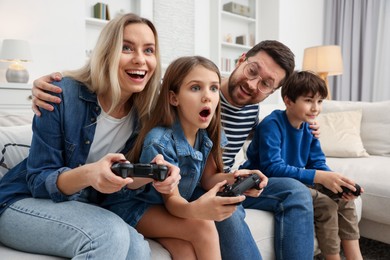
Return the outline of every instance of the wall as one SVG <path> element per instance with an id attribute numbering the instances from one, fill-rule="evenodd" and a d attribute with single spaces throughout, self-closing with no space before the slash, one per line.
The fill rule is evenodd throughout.
<path id="1" fill-rule="evenodd" d="M 194 5 L 193 0 L 176 0 L 172 1 L 154 1 L 154 18 L 153 20 L 159 34 L 159 39 L 161 51 L 161 60 L 164 69 L 173 59 L 182 56 L 192 55 L 194 52 Z"/>
<path id="2" fill-rule="evenodd" d="M 93 4 L 97 2 L 97 0 L 0 0 L 0 46 L 3 39 L 23 39 L 29 41 L 33 57 L 33 61 L 26 64 L 28 70 L 30 75 L 30 83 L 35 79 L 43 75 L 56 71 L 60 71 L 77 68 L 83 65 L 85 61 L 86 37 L 85 17 L 90 17 Z M 132 3 L 136 0 L 98 0 L 104 2 L 110 2 L 110 12 L 113 17 L 122 8 L 129 12 L 132 7 Z M 8 64 L 0 61 L 0 82 L 6 82 L 5 73 Z"/>
<path id="3" fill-rule="evenodd" d="M 161 57 L 163 69 L 167 67 L 171 61 L 180 56 L 195 55 L 199 55 L 209 57 L 209 25 L 210 21 L 209 16 L 209 0 L 181 0 L 159 1 L 147 0 L 154 3 L 148 6 L 144 4 L 144 0 L 142 0 L 144 12 L 140 11 L 140 15 L 147 17 L 153 21 L 158 31 L 161 51 Z M 152 14 L 150 17 L 150 10 Z"/>
<path id="4" fill-rule="evenodd" d="M 84 51 L 80 46 L 85 46 L 84 32 L 84 5 L 79 5 L 79 0 L 56 1 L 38 0 L 31 1 L 25 0 L 0 0 L 0 40 L 11 38 L 28 40 L 30 44 L 33 58 L 33 61 L 27 64 L 30 75 L 30 82 L 38 76 L 46 74 L 49 72 L 72 68 L 80 66 L 84 60 Z M 6 82 L 4 74 L 8 63 L 0 63 L 0 82 Z"/>
<path id="5" fill-rule="evenodd" d="M 0 0 L 0 41 L 6 38 L 16 38 L 25 39 L 30 42 L 34 61 L 28 64 L 30 75 L 30 82 L 36 78 L 54 71 L 60 71 L 79 67 L 85 62 L 85 23 L 84 19 L 90 11 L 90 7 L 96 0 Z M 209 44 L 209 25 L 212 21 L 209 8 L 210 2 L 215 0 L 173 0 L 169 1 L 155 0 L 102 0 L 109 3 L 112 15 L 122 6 L 127 11 L 134 11 L 154 22 L 159 32 L 163 65 L 169 64 L 177 56 L 197 54 L 210 57 Z M 322 44 L 323 12 L 323 0 L 259 0 L 261 10 L 261 39 L 277 39 L 289 46 L 296 55 L 297 69 L 301 67 L 304 47 Z M 0 63 L 0 82 L 5 82 L 6 63 Z M 268 99 L 276 103 L 278 94 L 274 94 Z"/>
<path id="6" fill-rule="evenodd" d="M 303 53 L 305 48 L 323 44 L 324 24 L 323 26 L 324 14 L 324 0 L 281 0 L 280 10 L 279 14 L 282 18 L 282 22 L 279 27 L 280 31 L 280 40 L 288 46 L 289 46 L 294 53 L 296 58 L 296 65 L 297 69 L 302 69 Z"/>
<path id="7" fill-rule="evenodd" d="M 210 34 L 208 29 L 211 22 L 210 20 L 209 7 L 210 5 L 209 0 L 196 0 L 194 4 L 194 42 L 195 40 L 194 53 L 195 55 L 199 55 L 207 57 L 210 57 L 210 45 L 209 47 L 210 39 Z M 216 0 L 211 0 L 214 1 Z"/>
<path id="8" fill-rule="evenodd" d="M 260 9 L 261 23 L 260 30 L 261 39 L 273 39 L 281 41 L 290 48 L 295 55 L 296 69 L 298 70 L 302 68 L 303 54 L 305 48 L 323 44 L 324 22 L 324 0 L 260 0 Z M 282 103 L 279 90 L 264 101 L 266 103 Z"/>

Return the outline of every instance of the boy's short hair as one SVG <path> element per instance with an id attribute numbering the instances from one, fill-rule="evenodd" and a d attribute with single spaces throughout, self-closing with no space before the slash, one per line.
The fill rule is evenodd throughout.
<path id="1" fill-rule="evenodd" d="M 306 96 L 311 94 L 313 95 L 319 94 L 322 98 L 326 98 L 328 94 L 328 90 L 326 84 L 326 82 L 313 72 L 309 71 L 301 71 L 299 72 L 295 71 L 286 81 L 282 87 L 281 92 L 282 98 L 287 97 L 292 101 L 295 102 L 298 97 L 302 96 Z"/>

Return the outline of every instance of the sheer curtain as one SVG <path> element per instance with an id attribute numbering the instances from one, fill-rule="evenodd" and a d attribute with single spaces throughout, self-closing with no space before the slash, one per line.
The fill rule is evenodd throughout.
<path id="1" fill-rule="evenodd" d="M 378 35 L 377 50 L 375 54 L 376 59 L 375 66 L 376 69 L 374 74 L 373 89 L 373 100 L 390 100 L 390 2 L 383 0 L 381 2 L 379 18 L 378 31 Z"/>
<path id="2" fill-rule="evenodd" d="M 390 100 L 390 2 L 386 0 L 329 0 L 325 2 L 325 45 L 332 44 L 340 45 L 342 49 L 344 68 L 343 76 L 329 77 L 329 83 L 332 93 L 333 100 L 367 101 Z"/>

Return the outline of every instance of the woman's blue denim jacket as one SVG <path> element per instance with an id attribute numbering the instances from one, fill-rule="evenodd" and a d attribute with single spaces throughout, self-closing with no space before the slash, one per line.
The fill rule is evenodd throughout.
<path id="1" fill-rule="evenodd" d="M 56 94 L 63 101 L 59 104 L 52 104 L 55 108 L 52 113 L 41 109 L 41 117 L 34 116 L 32 128 L 33 134 L 29 156 L 23 161 L 12 169 L 4 176 L 0 182 L 0 214 L 10 205 L 17 200 L 28 197 L 43 198 L 50 198 L 55 202 L 59 202 L 69 200 L 82 200 L 86 193 L 84 190 L 75 194 L 68 196 L 60 192 L 56 184 L 59 174 L 84 164 L 87 158 L 94 137 L 96 126 L 96 120 L 101 111 L 97 102 L 97 98 L 96 94 L 89 91 L 86 86 L 77 81 L 65 77 L 62 81 L 53 83 L 62 88 L 62 93 Z M 126 153 L 133 144 L 136 134 L 134 132 L 127 142 L 122 152 Z M 90 192 L 91 188 L 86 192 L 90 195 L 97 192 Z M 134 118 L 134 122 L 137 122 L 137 118 Z"/>

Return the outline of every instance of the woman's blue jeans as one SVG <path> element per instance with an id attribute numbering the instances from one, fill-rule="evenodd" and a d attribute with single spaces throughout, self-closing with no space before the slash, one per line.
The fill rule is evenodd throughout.
<path id="1" fill-rule="evenodd" d="M 7 209 L 4 212 L 0 217 L 0 241 L 5 245 L 18 250 L 33 253 L 59 256 L 67 258 L 78 259 L 150 259 L 151 253 L 148 242 L 136 230 L 126 223 L 119 217 L 113 213 L 100 207 L 85 203 L 74 201 L 55 203 L 47 199 L 41 199 L 27 198 L 16 202 Z"/>
<path id="2" fill-rule="evenodd" d="M 279 178 L 273 177 L 269 179 L 268 184 L 262 193 L 259 198 L 247 197 L 243 202 L 244 208 L 256 209 L 268 211 L 274 213 L 275 224 L 274 231 L 275 236 L 274 245 L 276 259 L 287 259 L 292 260 L 313 259 L 314 251 L 314 223 L 312 197 L 308 188 L 297 180 L 285 177 Z M 258 224 L 261 225 L 261 219 Z"/>

